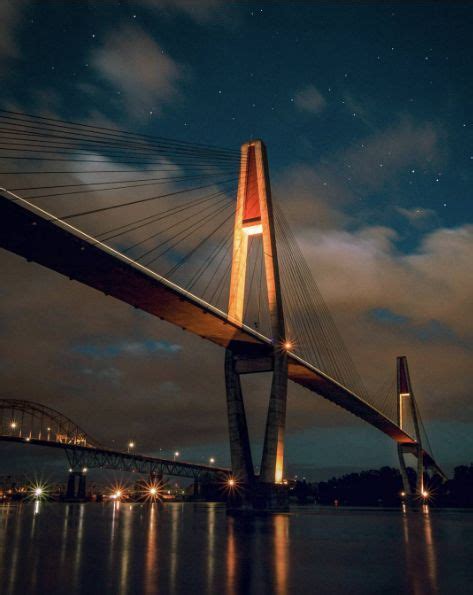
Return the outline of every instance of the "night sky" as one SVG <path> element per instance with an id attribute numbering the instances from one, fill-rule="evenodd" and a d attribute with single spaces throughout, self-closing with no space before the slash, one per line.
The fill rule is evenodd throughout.
<path id="1" fill-rule="evenodd" d="M 293 225 L 297 238 L 362 376 L 374 387 L 395 376 L 395 355 L 408 355 L 416 394 L 437 460 L 447 469 L 473 459 L 472 373 L 473 237 L 471 186 L 473 180 L 472 57 L 473 6 L 471 2 L 235 2 L 171 0 L 80 2 L 9 0 L 0 4 L 0 108 L 234 148 L 250 138 L 263 138 L 268 148 L 273 191 Z M 180 449 L 183 459 L 203 461 L 213 454 L 221 464 L 228 464 L 222 350 L 43 268 L 1 250 L 0 337 L 2 397 L 33 399 L 62 411 L 103 442 L 121 449 L 133 438 L 139 451 L 164 455 Z M 359 420 L 314 395 L 291 387 L 287 423 L 287 470 L 317 478 L 333 473 L 396 463 L 394 443 Z M 268 396 L 251 381 L 247 408 L 255 444 L 261 441 Z"/>

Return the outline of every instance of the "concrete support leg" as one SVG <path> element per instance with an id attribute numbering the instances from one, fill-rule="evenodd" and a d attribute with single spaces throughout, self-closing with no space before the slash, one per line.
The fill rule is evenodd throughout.
<path id="1" fill-rule="evenodd" d="M 75 497 L 75 485 L 76 481 L 75 474 L 71 472 L 70 472 L 68 476 L 66 494 L 66 499 L 74 499 Z"/>
<path id="2" fill-rule="evenodd" d="M 198 479 L 194 479 L 193 490 L 193 496 L 194 498 L 198 498 L 200 494 L 200 488 Z"/>
<path id="3" fill-rule="evenodd" d="M 416 492 L 418 497 L 423 497 L 424 491 L 424 466 L 422 446 L 419 446 L 417 456 L 417 477 Z"/>
<path id="4" fill-rule="evenodd" d="M 225 357 L 225 370 L 227 409 L 229 433 L 231 458 L 232 470 L 238 482 L 247 485 L 251 484 L 254 479 L 254 474 L 247 423 L 240 381 L 239 375 L 235 372 L 235 364 L 233 355 L 230 350 L 226 350 Z"/>
<path id="5" fill-rule="evenodd" d="M 403 490 L 407 498 L 411 497 L 412 493 L 407 473 L 407 469 L 404 456 L 404 451 L 402 445 L 398 443 L 398 451 L 401 479 L 402 477 Z"/>
<path id="6" fill-rule="evenodd" d="M 284 352 L 275 354 L 273 376 L 267 419 L 260 477 L 262 482 L 267 483 L 279 483 L 283 480 L 284 457 L 284 443 L 286 412 L 288 374 L 287 359 L 287 354 Z"/>
<path id="7" fill-rule="evenodd" d="M 86 497 L 86 475 L 83 473 L 79 473 L 78 489 L 77 494 L 78 499 L 85 499 Z"/>

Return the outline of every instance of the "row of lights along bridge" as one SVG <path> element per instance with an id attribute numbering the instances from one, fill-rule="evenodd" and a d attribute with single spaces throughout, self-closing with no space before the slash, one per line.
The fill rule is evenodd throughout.
<path id="1" fill-rule="evenodd" d="M 136 443 L 133 441 L 129 441 L 127 445 L 127 453 L 131 453 L 136 446 Z M 178 457 L 182 454 L 178 451 L 174 451 L 173 456 L 173 460 L 176 461 Z M 10 423 L 10 428 L 13 429 L 17 429 L 18 425 L 15 420 Z M 211 464 L 215 464 L 216 460 L 213 456 L 209 458 L 209 463 Z M 50 436 L 49 433 L 51 430 L 50 426 L 47 429 L 48 435 L 47 440 L 50 440 Z"/>

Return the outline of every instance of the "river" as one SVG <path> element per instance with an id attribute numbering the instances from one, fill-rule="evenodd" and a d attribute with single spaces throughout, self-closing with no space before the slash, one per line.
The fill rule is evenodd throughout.
<path id="1" fill-rule="evenodd" d="M 427 509 L 405 513 L 400 510 L 296 507 L 288 514 L 249 518 L 233 518 L 226 515 L 224 505 L 211 503 L 129 504 L 125 503 L 87 504 L 32 503 L 0 506 L 0 592 L 4 595 L 65 594 L 69 595 L 210 594 L 351 594 L 460 594 L 473 593 L 473 511 Z"/>

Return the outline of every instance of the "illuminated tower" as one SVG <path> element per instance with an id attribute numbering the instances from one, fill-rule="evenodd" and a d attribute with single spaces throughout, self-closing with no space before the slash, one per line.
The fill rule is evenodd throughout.
<path id="1" fill-rule="evenodd" d="M 414 424 L 414 429 L 416 442 L 417 470 L 417 481 L 416 492 L 418 496 L 422 497 L 424 493 L 424 482 L 423 478 L 424 472 L 423 447 L 419 424 L 419 420 L 416 401 L 412 388 L 409 372 L 407 359 L 404 355 L 397 358 L 397 402 L 398 424 L 401 429 L 405 429 L 405 423 L 408 413 L 410 413 Z M 411 490 L 408 479 L 406 465 L 404 455 L 412 450 L 402 444 L 398 444 L 398 451 L 400 463 L 400 468 L 403 484 L 403 489 L 407 496 L 411 496 Z"/>
<path id="2" fill-rule="evenodd" d="M 281 483 L 283 476 L 284 454 L 284 441 L 287 389 L 287 354 L 285 348 L 285 329 L 282 303 L 268 167 L 265 147 L 261 139 L 245 143 L 241 149 L 241 160 L 234 233 L 228 315 L 229 319 L 239 324 L 243 323 L 249 237 L 261 235 L 273 350 L 270 361 L 263 361 L 257 354 L 239 353 L 237 347 L 230 345 L 226 355 L 226 375 L 232 468 L 246 483 L 254 480 L 246 421 L 239 374 L 244 373 L 269 371 L 273 373 L 259 482 L 270 484 Z M 245 368 L 241 364 L 241 359 L 245 359 Z"/>

